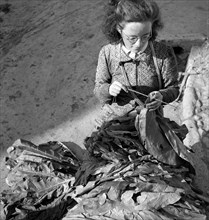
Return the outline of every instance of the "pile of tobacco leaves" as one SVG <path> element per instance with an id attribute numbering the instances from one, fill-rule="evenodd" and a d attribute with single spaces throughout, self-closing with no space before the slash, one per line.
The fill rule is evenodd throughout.
<path id="1" fill-rule="evenodd" d="M 67 220 L 170 220 L 178 219 L 183 220 L 206 220 L 206 210 L 209 204 L 209 198 L 203 196 L 199 190 L 194 187 L 192 179 L 195 174 L 194 168 L 190 163 L 188 149 L 181 143 L 188 131 L 184 126 L 180 126 L 156 113 L 143 109 L 140 114 L 135 117 L 121 117 L 105 123 L 89 137 L 84 141 L 88 154 L 85 158 L 80 155 L 67 143 L 54 141 L 37 146 L 28 141 L 18 139 L 8 150 L 8 156 L 5 163 L 10 170 L 6 181 L 10 188 L 1 193 L 1 199 L 4 204 L 4 214 L 6 220 L 56 220 L 60 219 Z"/>

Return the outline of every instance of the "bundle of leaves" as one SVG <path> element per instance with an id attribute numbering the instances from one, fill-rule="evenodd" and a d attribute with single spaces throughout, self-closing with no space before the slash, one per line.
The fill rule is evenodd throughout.
<path id="1" fill-rule="evenodd" d="M 195 173 L 193 167 L 188 161 L 190 160 L 187 147 L 182 142 L 188 131 L 185 125 L 179 126 L 175 122 L 163 117 L 159 112 L 148 111 L 145 107 L 137 116 L 127 117 L 121 117 L 110 121 L 103 124 L 97 132 L 92 133 L 91 137 L 86 138 L 86 142 L 85 146 L 92 156 L 105 159 L 106 160 L 118 162 L 122 163 L 148 154 L 152 156 L 159 161 L 174 166 L 180 166 L 182 165 L 190 168 L 191 172 Z"/>
<path id="2" fill-rule="evenodd" d="M 59 219 L 68 220 L 88 219 L 95 220 L 133 220 L 169 220 L 173 219 L 186 220 L 191 219 L 202 220 L 207 218 L 205 212 L 209 199 L 200 194 L 192 185 L 193 168 L 189 162 L 186 147 L 181 143 L 187 132 L 184 126 L 180 127 L 174 123 L 153 112 L 149 112 L 145 109 L 135 117 L 122 117 L 105 123 L 84 142 L 89 156 L 83 158 L 72 150 L 71 146 L 60 142 L 51 142 L 38 146 L 26 141 L 15 142 L 13 146 L 8 149 L 9 156 L 6 163 L 11 169 L 7 179 L 10 189 L 2 193 L 2 200 L 5 205 L 4 211 L 7 220 Z"/>
<path id="3" fill-rule="evenodd" d="M 70 207 L 63 220 L 84 220 L 88 219 L 95 220 L 175 220 L 173 219 L 186 220 L 190 219 L 201 220 L 206 219 L 205 211 L 206 203 L 206 198 L 200 196 L 193 191 L 188 183 L 189 179 L 187 176 L 188 169 L 183 167 L 179 168 L 172 168 L 168 165 L 163 164 L 148 156 L 142 156 L 140 159 L 131 161 L 123 165 L 115 164 L 115 162 L 110 162 L 105 165 L 99 166 L 101 165 L 98 160 L 97 171 L 93 174 L 91 174 L 91 179 L 86 186 L 77 186 L 73 196 L 71 193 L 71 195 L 77 203 L 74 207 Z"/>
<path id="4" fill-rule="evenodd" d="M 187 134 L 187 130 L 185 126 L 180 126 L 156 113 L 147 111 L 147 109 L 143 109 L 140 114 L 135 117 L 121 117 L 105 123 L 87 139 L 85 145 L 92 158 L 97 159 L 97 161 L 86 161 L 77 174 L 85 176 L 85 179 L 79 179 L 79 184 L 83 186 L 78 188 L 74 198 L 78 204 L 69 210 L 64 220 L 90 219 L 95 220 L 108 220 L 112 219 L 129 220 L 135 219 L 140 220 L 166 220 L 177 219 L 181 220 L 194 219 L 198 220 L 207 218 L 205 212 L 209 199 L 198 193 L 202 193 L 192 185 L 194 171 L 192 166 L 189 162 L 189 156 L 188 149 L 183 145 L 182 141 Z M 88 165 L 93 172 L 85 172 Z"/>
<path id="5" fill-rule="evenodd" d="M 65 195 L 72 189 L 73 184 L 75 181 L 75 175 L 80 165 L 80 161 L 70 149 L 68 146 L 60 142 L 50 142 L 37 146 L 28 141 L 22 140 L 17 140 L 7 151 L 9 156 L 6 159 L 6 164 L 10 171 L 9 172 L 6 181 L 10 188 L 1 193 L 1 199 L 5 205 L 4 212 L 6 219 L 26 219 L 30 220 L 45 219 L 55 219 L 63 215 L 67 206 L 74 200 L 65 199 Z"/>

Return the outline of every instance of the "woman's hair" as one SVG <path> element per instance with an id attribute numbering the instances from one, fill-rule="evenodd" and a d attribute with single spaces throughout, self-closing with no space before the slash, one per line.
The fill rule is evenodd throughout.
<path id="1" fill-rule="evenodd" d="M 158 32 L 163 26 L 158 5 L 152 0 L 109 0 L 109 4 L 107 6 L 106 10 L 106 14 L 103 25 L 103 32 L 107 38 L 110 42 L 111 43 L 116 43 L 120 41 L 121 40 L 121 36 L 119 32 L 117 31 L 117 27 L 118 25 L 123 23 L 124 22 L 143 22 L 150 21 L 152 24 L 152 36 L 151 40 L 154 40 L 156 37 Z"/>

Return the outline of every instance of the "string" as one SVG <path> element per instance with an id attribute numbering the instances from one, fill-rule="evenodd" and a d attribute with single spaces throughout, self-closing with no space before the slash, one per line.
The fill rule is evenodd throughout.
<path id="1" fill-rule="evenodd" d="M 145 97 L 149 98 L 149 96 L 145 94 L 134 90 L 129 88 L 126 88 L 130 91 L 136 93 Z M 171 104 L 158 99 L 154 99 L 161 102 L 167 105 L 169 105 L 175 108 L 177 107 L 173 105 L 171 105 Z"/>

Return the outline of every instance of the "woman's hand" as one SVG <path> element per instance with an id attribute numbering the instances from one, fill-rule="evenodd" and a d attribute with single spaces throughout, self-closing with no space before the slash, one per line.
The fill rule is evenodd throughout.
<path id="1" fill-rule="evenodd" d="M 118 81 L 114 81 L 110 86 L 109 89 L 109 93 L 110 95 L 115 97 L 116 96 L 120 93 L 121 89 L 122 89 L 126 92 L 128 92 L 127 88 L 119 82 Z"/>
<path id="2" fill-rule="evenodd" d="M 146 108 L 150 110 L 155 110 L 161 106 L 163 97 L 161 93 L 158 91 L 154 91 L 152 92 L 147 96 L 149 96 L 146 102 Z"/>

